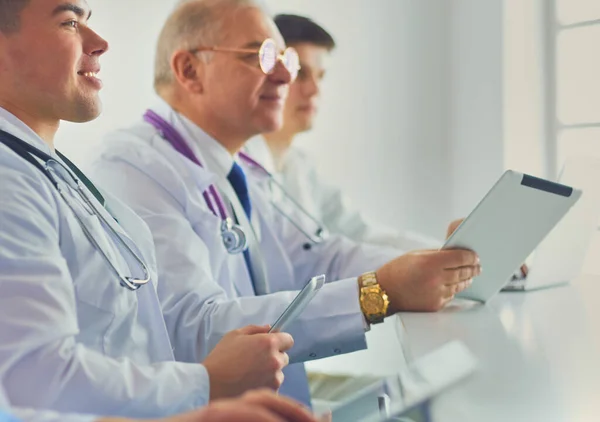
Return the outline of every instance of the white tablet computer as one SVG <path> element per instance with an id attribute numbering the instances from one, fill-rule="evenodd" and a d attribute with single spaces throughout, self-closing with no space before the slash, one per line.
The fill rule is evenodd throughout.
<path id="1" fill-rule="evenodd" d="M 326 275 L 320 275 L 311 278 L 297 295 L 272 326 L 269 332 L 277 332 L 284 331 L 302 312 L 323 286 L 326 280 Z"/>
<path id="2" fill-rule="evenodd" d="M 475 278 L 471 286 L 457 296 L 482 302 L 486 302 L 504 287 L 511 276 L 525 261 L 528 256 L 549 233 L 581 196 L 581 191 L 570 187 L 510 170 L 507 170 L 471 213 L 448 239 L 441 249 L 471 249 L 479 255 L 482 268 L 482 274 Z"/>

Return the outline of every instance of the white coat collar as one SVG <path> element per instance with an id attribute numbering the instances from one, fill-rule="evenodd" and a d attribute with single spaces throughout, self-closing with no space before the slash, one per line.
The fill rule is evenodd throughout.
<path id="1" fill-rule="evenodd" d="M 244 147 L 244 151 L 252 158 L 264 167 L 265 170 L 272 174 L 276 173 L 276 168 L 274 160 L 266 141 L 262 135 L 257 135 L 249 140 Z"/>
<path id="2" fill-rule="evenodd" d="M 76 178 L 69 166 L 67 166 L 41 137 L 22 121 L 4 108 L 0 107 L 0 129 L 16 137 L 30 145 L 49 155 L 54 159 L 62 163 L 69 172 Z"/>
<path id="3" fill-rule="evenodd" d="M 42 151 L 56 158 L 56 156 L 47 143 L 43 141 L 39 135 L 35 133 L 32 129 L 10 112 L 1 107 L 0 108 L 0 129 L 16 137 Z"/>
<path id="4" fill-rule="evenodd" d="M 230 153 L 216 140 L 209 135 L 201 128 L 190 120 L 175 110 L 167 103 L 160 98 L 159 103 L 151 109 L 164 119 L 180 133 L 194 154 L 205 168 L 222 178 L 226 178 L 234 164 L 234 159 Z"/>

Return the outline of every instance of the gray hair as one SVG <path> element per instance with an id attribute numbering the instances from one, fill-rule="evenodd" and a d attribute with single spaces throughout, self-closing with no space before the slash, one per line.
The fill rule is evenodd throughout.
<path id="1" fill-rule="evenodd" d="M 154 74 L 154 87 L 157 92 L 163 87 L 170 85 L 174 82 L 174 75 L 171 68 L 171 57 L 178 50 L 190 50 L 202 46 L 211 46 L 219 44 L 223 36 L 223 26 L 226 16 L 239 10 L 249 8 L 256 8 L 267 11 L 261 0 L 181 0 L 168 18 L 159 36 L 156 50 Z M 210 54 L 202 54 L 202 60 L 210 60 Z"/>
<path id="2" fill-rule="evenodd" d="M 30 0 L 0 0 L 0 32 L 7 34 L 18 32 L 20 28 L 20 15 L 22 11 L 28 4 Z"/>

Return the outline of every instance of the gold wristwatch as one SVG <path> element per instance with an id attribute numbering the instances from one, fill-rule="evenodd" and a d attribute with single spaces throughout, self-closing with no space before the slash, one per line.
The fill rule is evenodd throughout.
<path id="1" fill-rule="evenodd" d="M 369 272 L 359 276 L 358 281 L 360 292 L 360 296 L 359 297 L 361 309 L 365 317 L 370 324 L 382 323 L 387 313 L 389 303 L 388 296 L 378 283 L 375 272 Z"/>

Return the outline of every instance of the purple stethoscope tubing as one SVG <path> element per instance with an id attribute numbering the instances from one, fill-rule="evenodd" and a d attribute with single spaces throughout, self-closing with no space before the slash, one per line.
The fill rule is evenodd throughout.
<path id="1" fill-rule="evenodd" d="M 185 157 L 199 166 L 204 168 L 203 164 L 199 160 L 177 130 L 160 116 L 152 110 L 147 110 L 143 117 L 145 121 L 153 126 L 157 130 L 162 133 L 164 139 L 172 145 L 175 150 Z M 225 206 L 221 197 L 212 183 L 203 193 L 203 197 L 212 213 L 224 220 L 228 217 Z M 239 152 L 239 157 L 251 165 L 258 168 L 266 174 L 270 175 L 266 169 L 255 160 L 243 152 Z M 211 195 L 214 200 L 214 205 L 211 199 Z"/>
<path id="2" fill-rule="evenodd" d="M 175 150 L 188 159 L 203 168 L 203 164 L 198 159 L 179 132 L 170 124 L 155 112 L 149 109 L 145 113 L 143 117 L 144 121 L 150 124 L 161 133 L 164 139 L 172 145 Z M 302 205 L 292 198 L 285 191 L 274 179 L 270 172 L 254 159 L 244 152 L 240 151 L 237 156 L 251 166 L 257 168 L 279 186 L 287 197 L 306 215 L 317 224 L 318 228 L 317 232 L 313 235 L 307 232 L 296 222 L 281 209 L 274 204 L 275 208 L 283 215 L 301 232 L 313 243 L 317 244 L 322 242 L 327 235 L 327 230 L 316 218 L 306 211 Z M 214 215 L 220 217 L 223 221 L 227 220 L 227 212 L 223 201 L 213 183 L 202 193 L 208 207 Z M 214 206 L 210 196 L 214 199 Z"/>
<path id="3" fill-rule="evenodd" d="M 177 130 L 152 110 L 147 110 L 143 117 L 146 122 L 150 124 L 162 134 L 164 139 L 172 145 L 175 150 L 185 157 L 199 166 L 204 168 L 203 164 L 199 160 Z M 223 220 L 227 219 L 227 214 L 226 209 L 222 200 L 214 185 L 212 184 L 203 192 L 203 196 L 211 212 Z M 211 195 L 214 200 L 214 205 L 211 199 Z"/>

